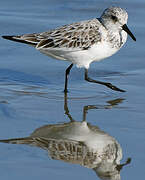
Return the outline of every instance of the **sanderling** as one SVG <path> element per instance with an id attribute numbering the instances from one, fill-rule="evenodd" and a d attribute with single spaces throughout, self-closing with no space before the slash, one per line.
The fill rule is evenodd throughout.
<path id="1" fill-rule="evenodd" d="M 126 24 L 127 22 L 128 16 L 127 12 L 123 9 L 119 7 L 111 7 L 106 9 L 105 9 L 100 18 L 97 18 L 89 20 L 74 23 L 57 28 L 46 32 L 38 33 L 28 34 L 13 36 L 2 36 L 3 38 L 31 45 L 41 52 L 47 55 L 60 60 L 66 60 L 71 62 L 72 64 L 66 69 L 65 74 L 65 85 L 64 92 L 67 93 L 68 77 L 70 71 L 74 64 L 78 67 L 82 67 L 85 68 L 85 80 L 89 82 L 96 83 L 104 85 L 113 90 L 118 91 L 125 92 L 110 83 L 99 81 L 92 79 L 88 76 L 88 71 L 90 63 L 95 61 L 99 61 L 112 55 L 115 53 L 123 46 L 127 39 L 127 32 L 135 42 L 137 40 L 128 28 Z"/>

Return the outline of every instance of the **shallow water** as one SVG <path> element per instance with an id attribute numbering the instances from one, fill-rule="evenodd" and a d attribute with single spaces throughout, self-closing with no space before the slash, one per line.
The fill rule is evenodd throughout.
<path id="1" fill-rule="evenodd" d="M 114 2 L 105 0 L 97 2 L 93 0 L 75 0 L 70 2 L 65 0 L 57 1 L 59 0 L 35 0 L 30 1 L 6 0 L 1 2 L 0 11 L 0 23 L 1 21 L 0 35 L 6 35 L 39 32 L 76 21 L 98 17 L 104 9 L 112 4 L 126 8 L 129 14 L 129 20 L 128 25 L 138 40 L 135 42 L 129 37 L 127 43 L 118 53 L 104 61 L 92 64 L 89 70 L 90 76 L 94 78 L 110 82 L 125 90 L 125 93 L 114 92 L 100 85 L 88 83 L 83 80 L 83 69 L 73 68 L 70 75 L 69 84 L 70 93 L 68 93 L 67 104 L 70 116 L 76 121 L 83 121 L 83 108 L 89 105 L 94 108 L 89 109 L 86 118 L 87 122 L 96 127 L 96 126 L 106 133 L 115 138 L 121 146 L 123 155 L 121 163 L 125 163 L 127 158 L 131 157 L 131 163 L 125 166 L 121 171 L 121 179 L 143 179 L 145 175 L 145 159 L 144 155 L 145 143 L 145 85 L 144 81 L 145 73 L 145 63 L 144 59 L 145 55 L 144 46 L 144 32 L 145 26 L 144 22 L 145 12 L 145 3 L 143 0 L 123 1 Z M 0 39 L 0 131 L 0 139 L 25 137 L 30 135 L 35 129 L 46 125 L 50 125 L 68 123 L 70 120 L 63 105 L 66 103 L 63 92 L 64 82 L 64 72 L 69 63 L 60 61 L 54 60 L 41 54 L 29 46 Z M 0 176 L 2 180 L 17 179 L 59 179 L 57 178 L 66 179 L 99 179 L 92 170 L 79 165 L 51 159 L 47 152 L 37 147 L 32 147 L 25 145 L 16 145 L 0 143 Z"/>

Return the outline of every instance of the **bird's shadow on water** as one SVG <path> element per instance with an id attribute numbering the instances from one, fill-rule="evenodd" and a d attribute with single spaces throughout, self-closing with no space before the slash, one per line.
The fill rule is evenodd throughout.
<path id="1" fill-rule="evenodd" d="M 48 152 L 49 157 L 53 159 L 63 161 L 67 163 L 78 164 L 85 167 L 93 170 L 97 175 L 100 179 L 115 180 L 120 180 L 120 172 L 123 167 L 131 162 L 131 158 L 128 158 L 125 163 L 119 163 L 122 158 L 122 149 L 120 145 L 115 138 L 111 136 L 107 133 L 103 131 L 97 126 L 91 124 L 87 122 L 87 114 L 89 110 L 94 109 L 103 109 L 101 108 L 108 109 L 113 108 L 119 104 L 122 103 L 123 99 L 116 99 L 106 102 L 109 104 L 104 106 L 90 105 L 85 105 L 83 108 L 83 114 L 82 121 L 76 121 L 72 116 L 69 110 L 69 107 L 67 94 L 64 94 L 64 113 L 68 118 L 70 122 L 65 123 L 53 124 L 48 124 L 38 128 L 29 136 L 20 138 L 16 138 L 10 139 L 0 140 L 0 142 L 14 144 L 25 144 L 38 147 L 44 149 Z"/>

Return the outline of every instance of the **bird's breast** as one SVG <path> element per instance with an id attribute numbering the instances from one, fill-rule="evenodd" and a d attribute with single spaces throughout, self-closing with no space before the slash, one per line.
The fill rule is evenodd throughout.
<path id="1" fill-rule="evenodd" d="M 98 44 L 94 45 L 90 48 L 90 52 L 88 53 L 92 56 L 92 60 L 95 61 L 99 61 L 108 57 L 111 56 L 118 51 L 118 48 L 114 47 L 111 46 L 110 43 L 109 43 L 105 41 L 104 42 L 96 43 Z"/>

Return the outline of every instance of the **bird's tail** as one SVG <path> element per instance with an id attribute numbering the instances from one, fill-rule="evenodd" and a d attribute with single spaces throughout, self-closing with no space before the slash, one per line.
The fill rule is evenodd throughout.
<path id="1" fill-rule="evenodd" d="M 28 137 L 24 138 L 20 138 L 8 139 L 0 140 L 0 143 L 4 143 L 15 144 L 32 144 L 33 140 L 32 138 Z"/>
<path id="2" fill-rule="evenodd" d="M 35 34 L 30 34 L 26 35 L 14 36 L 9 36 L 5 35 L 7 36 L 2 36 L 2 38 L 13 41 L 27 44 L 34 46 L 36 46 L 38 42 L 35 36 Z"/>
<path id="3" fill-rule="evenodd" d="M 39 147 L 43 149 L 48 149 L 48 145 L 51 140 L 50 138 L 50 140 L 46 138 L 40 137 L 26 137 L 22 138 L 18 138 L 8 139 L 0 140 L 0 143 L 4 143 L 15 144 L 23 144 L 33 146 Z"/>

